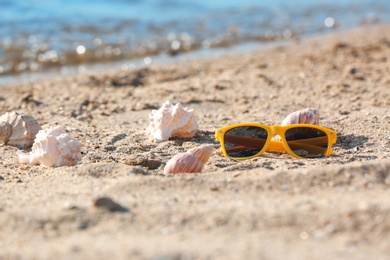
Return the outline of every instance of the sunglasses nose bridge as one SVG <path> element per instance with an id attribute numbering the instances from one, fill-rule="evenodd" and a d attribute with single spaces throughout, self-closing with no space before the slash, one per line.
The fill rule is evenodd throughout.
<path id="1" fill-rule="evenodd" d="M 281 137 L 283 136 L 284 130 L 284 126 L 282 126 L 276 125 L 271 128 L 272 133 L 271 134 L 272 136 L 277 135 L 279 135 Z"/>

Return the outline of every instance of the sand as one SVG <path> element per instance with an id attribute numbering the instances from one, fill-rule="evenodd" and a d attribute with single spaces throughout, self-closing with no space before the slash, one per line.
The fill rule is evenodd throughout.
<path id="1" fill-rule="evenodd" d="M 0 146 L 0 259 L 387 259 L 390 251 L 390 25 L 375 25 L 347 31 L 331 33 L 306 39 L 297 39 L 266 48 L 173 62 L 126 70 L 114 70 L 84 73 L 68 76 L 57 76 L 32 82 L 14 82 L 0 86 L 0 112 L 16 111 L 30 114 L 45 128 L 59 124 L 82 143 L 82 160 L 77 166 L 53 168 L 19 164 L 16 154 L 18 147 Z M 248 121 L 279 125 L 290 112 L 313 106 L 321 111 L 320 124 L 337 131 L 338 137 L 331 157 L 314 159 L 295 159 L 287 154 L 265 154 L 261 157 L 244 161 L 230 160 L 218 154 L 219 146 L 214 137 L 216 127 Z M 193 109 L 199 125 L 198 133 L 191 139 L 174 138 L 162 143 L 152 143 L 144 133 L 151 110 L 159 108 L 167 100 Z M 202 144 L 213 144 L 215 149 L 201 174 L 163 175 L 164 164 L 175 155 Z"/>

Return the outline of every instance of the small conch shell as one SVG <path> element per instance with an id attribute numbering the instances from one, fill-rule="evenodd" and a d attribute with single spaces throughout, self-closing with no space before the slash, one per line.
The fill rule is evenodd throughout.
<path id="1" fill-rule="evenodd" d="M 3 142 L 1 143 L 6 144 L 8 141 L 12 133 L 12 126 L 7 122 L 1 121 L 0 124 L 0 142 Z"/>
<path id="2" fill-rule="evenodd" d="M 149 137 L 155 142 L 159 142 L 166 141 L 171 137 L 189 138 L 194 136 L 198 127 L 195 117 L 193 113 L 193 109 L 190 109 L 186 107 L 183 108 L 180 103 L 173 105 L 170 101 L 166 101 L 159 110 L 153 110 L 149 115 L 149 125 L 146 129 L 145 133 Z"/>
<path id="3" fill-rule="evenodd" d="M 20 163 L 29 164 L 41 164 L 47 167 L 72 166 L 78 163 L 81 159 L 81 145 L 78 140 L 72 137 L 68 134 L 65 131 L 61 126 L 57 126 L 48 129 L 40 130 L 36 136 L 35 142 L 32 147 L 32 151 L 28 154 L 20 150 L 17 153 Z"/>
<path id="4" fill-rule="evenodd" d="M 281 125 L 283 126 L 293 124 L 310 124 L 319 125 L 319 110 L 315 108 L 307 108 L 302 110 L 296 111 L 288 115 L 283 121 Z"/>
<path id="5" fill-rule="evenodd" d="M 193 148 L 184 153 L 180 153 L 176 155 L 169 160 L 165 166 L 164 170 L 164 174 L 185 173 L 198 173 L 202 171 L 209 158 L 211 154 L 213 149 L 213 145 L 204 145 L 197 147 Z"/>
<path id="6" fill-rule="evenodd" d="M 42 129 L 35 119 L 27 114 L 14 112 L 8 112 L 0 117 L 0 141 L 1 143 L 17 147 L 22 149 L 29 148 L 33 145 L 35 137 L 38 131 Z"/>

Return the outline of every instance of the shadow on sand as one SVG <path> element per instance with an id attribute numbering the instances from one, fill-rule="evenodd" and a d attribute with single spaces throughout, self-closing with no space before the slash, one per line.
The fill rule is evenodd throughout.
<path id="1" fill-rule="evenodd" d="M 350 149 L 361 146 L 369 140 L 369 138 L 365 136 L 346 135 L 341 135 L 337 137 L 337 141 L 335 145 L 344 149 Z"/>

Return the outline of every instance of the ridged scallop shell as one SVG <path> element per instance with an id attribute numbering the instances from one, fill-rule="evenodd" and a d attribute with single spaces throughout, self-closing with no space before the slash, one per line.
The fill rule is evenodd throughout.
<path id="1" fill-rule="evenodd" d="M 151 138 L 152 141 L 157 142 L 167 141 L 171 137 L 175 137 L 188 138 L 193 137 L 196 132 L 198 125 L 192 109 L 186 107 L 182 107 L 180 103 L 173 105 L 170 101 L 166 101 L 159 110 L 153 110 L 149 115 L 149 125 L 145 132 L 147 136 Z"/>
<path id="2" fill-rule="evenodd" d="M 176 155 L 169 160 L 165 166 L 164 170 L 164 174 L 187 173 L 197 173 L 202 171 L 210 156 L 213 150 L 213 145 L 203 145 L 198 147 L 193 148 L 184 153 L 180 153 Z"/>
<path id="3" fill-rule="evenodd" d="M 65 131 L 61 126 L 57 126 L 48 129 L 40 130 L 36 136 L 35 142 L 32 147 L 32 151 L 28 154 L 20 150 L 17 153 L 20 163 L 29 164 L 41 164 L 47 167 L 70 166 L 77 164 L 81 159 L 81 145 L 78 140 L 72 137 L 68 134 Z"/>
<path id="4" fill-rule="evenodd" d="M 283 121 L 281 125 L 284 126 L 284 125 L 297 124 L 310 124 L 319 125 L 319 110 L 315 108 L 307 108 L 302 110 L 296 111 L 288 115 Z"/>
<path id="5" fill-rule="evenodd" d="M 35 137 L 38 131 L 42 129 L 41 127 L 35 119 L 27 114 L 15 112 L 8 112 L 0 117 L 0 141 L 1 143 L 17 147 L 22 149 L 29 148 L 33 145 Z"/>

